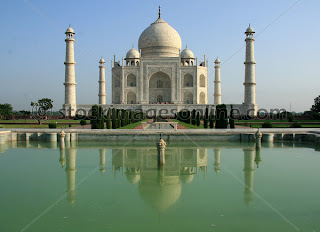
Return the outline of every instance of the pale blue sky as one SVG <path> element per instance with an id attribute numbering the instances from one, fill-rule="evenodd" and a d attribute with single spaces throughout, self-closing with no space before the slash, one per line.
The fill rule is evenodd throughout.
<path id="1" fill-rule="evenodd" d="M 182 39 L 183 47 L 187 45 L 201 61 L 205 53 L 209 61 L 209 73 L 213 72 L 213 61 L 218 55 L 223 63 L 244 45 L 244 32 L 250 23 L 257 33 L 261 31 L 294 4 L 297 0 L 232 0 L 220 1 L 212 0 L 192 1 L 188 0 L 180 1 L 167 0 L 111 1 L 93 0 L 89 1 L 61 0 L 50 1 L 46 0 L 2 0 L 0 10 L 0 19 L 2 31 L 0 39 L 1 48 L 0 57 L 0 103 L 11 103 L 16 110 L 30 109 L 29 102 L 46 97 L 54 100 L 55 109 L 59 109 L 64 102 L 64 87 L 65 31 L 70 23 L 76 32 L 75 39 L 79 45 L 75 49 L 77 93 L 77 104 L 89 104 L 98 102 L 98 60 L 102 55 L 107 62 L 106 66 L 110 70 L 110 63 L 114 53 L 119 61 L 133 45 L 137 47 L 138 38 L 144 29 L 157 19 L 158 4 L 162 6 L 162 18 L 178 31 Z M 313 103 L 313 99 L 320 94 L 320 68 L 320 0 L 302 0 L 281 17 L 256 38 L 256 93 L 258 106 L 266 108 L 289 108 L 291 102 L 293 111 L 307 111 Z M 223 103 L 243 103 L 244 59 L 244 48 L 223 65 L 221 71 Z M 107 88 L 107 103 L 111 102 L 111 74 L 106 70 Z M 213 74 L 209 78 L 209 103 L 213 103 Z"/>

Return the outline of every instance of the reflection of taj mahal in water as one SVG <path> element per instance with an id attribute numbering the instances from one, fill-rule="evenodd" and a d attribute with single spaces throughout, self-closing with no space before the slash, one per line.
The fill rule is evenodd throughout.
<path id="1" fill-rule="evenodd" d="M 106 105 L 106 98 L 105 60 L 102 58 L 99 62 L 99 86 L 98 103 L 105 108 L 114 107 L 123 109 L 140 110 L 145 112 L 151 109 L 166 109 L 169 111 L 179 111 L 186 108 L 203 110 L 207 108 L 211 109 L 222 102 L 220 70 L 220 60 L 217 58 L 214 63 L 215 74 L 214 81 L 214 104 L 208 104 L 208 84 L 209 80 L 208 69 L 208 61 L 205 55 L 202 61 L 198 60 L 190 49 L 186 48 L 182 50 L 182 41 L 178 32 L 161 18 L 160 8 L 159 10 L 159 18 L 144 30 L 140 36 L 138 43 L 138 50 L 133 48 L 127 52 L 126 57 L 122 62 L 116 60 L 116 56 L 112 61 L 112 72 L 111 76 L 112 83 L 106 83 L 112 85 L 112 105 Z M 246 48 L 244 88 L 244 99 L 242 104 L 232 104 L 233 108 L 239 110 L 241 114 L 245 115 L 250 114 L 256 114 L 257 108 L 255 100 L 255 71 L 254 48 L 254 30 L 249 26 L 245 33 L 246 35 Z M 66 37 L 65 86 L 65 102 L 63 108 L 72 110 L 71 115 L 74 116 L 77 109 L 89 110 L 92 105 L 82 105 L 76 104 L 76 93 L 74 47 L 75 42 L 73 29 L 69 27 L 66 32 Z"/>
<path id="2" fill-rule="evenodd" d="M 191 148 L 174 147 L 166 149 L 166 166 L 162 169 L 158 169 L 157 152 L 157 148 L 145 146 L 143 147 L 132 147 L 121 149 L 115 147 L 110 155 L 112 167 L 112 171 L 115 176 L 118 173 L 125 175 L 128 182 L 134 185 L 138 185 L 138 192 L 142 200 L 159 212 L 163 212 L 177 201 L 183 193 L 183 184 L 192 184 L 193 180 L 196 175 L 206 175 L 208 166 L 208 159 L 211 159 L 207 148 Z M 76 200 L 76 158 L 77 148 L 67 145 L 66 148 L 60 148 L 60 158 L 59 162 L 64 166 L 67 178 L 67 198 L 70 203 L 74 204 Z M 260 148 L 249 147 L 243 148 L 244 158 L 244 200 L 247 205 L 251 204 L 253 200 L 254 161 L 258 166 L 261 161 L 260 152 Z M 222 165 L 220 160 L 221 152 L 221 148 L 216 147 L 212 149 L 213 151 L 213 169 L 218 175 Z M 106 156 L 107 148 L 99 148 L 99 152 L 100 160 L 99 169 L 102 174 L 106 171 Z"/>

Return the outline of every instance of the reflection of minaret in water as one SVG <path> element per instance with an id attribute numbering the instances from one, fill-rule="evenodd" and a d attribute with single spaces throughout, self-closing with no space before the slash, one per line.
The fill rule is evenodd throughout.
<path id="1" fill-rule="evenodd" d="M 106 158 L 105 159 L 106 152 L 106 148 L 101 148 L 100 151 L 100 172 L 103 173 L 105 172 Z"/>
<path id="2" fill-rule="evenodd" d="M 261 150 L 261 143 L 259 147 L 259 145 L 257 142 L 256 147 L 256 151 L 255 160 L 254 160 L 257 166 L 258 169 L 259 167 L 259 165 L 262 161 L 260 152 Z"/>
<path id="3" fill-rule="evenodd" d="M 67 200 L 68 200 L 70 204 L 74 204 L 75 200 L 75 190 L 76 172 L 76 148 L 72 148 L 72 147 L 66 149 L 66 169 L 65 169 L 67 177 Z"/>
<path id="4" fill-rule="evenodd" d="M 250 206 L 253 200 L 253 189 L 254 169 L 255 150 L 254 149 L 246 148 L 247 149 L 243 149 L 244 153 L 244 170 L 243 168 L 245 179 L 245 184 L 244 197 L 245 203 L 249 206 Z"/>
<path id="5" fill-rule="evenodd" d="M 220 171 L 220 155 L 221 149 L 219 148 L 215 149 L 214 150 L 214 171 L 217 173 L 221 172 Z"/>
<path id="6" fill-rule="evenodd" d="M 63 168 L 66 161 L 65 154 L 65 148 L 64 147 L 60 147 L 60 157 L 59 161 L 62 166 L 62 168 Z"/>

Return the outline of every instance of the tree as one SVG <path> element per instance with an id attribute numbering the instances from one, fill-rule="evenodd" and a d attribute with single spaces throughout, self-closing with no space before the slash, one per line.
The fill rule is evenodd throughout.
<path id="1" fill-rule="evenodd" d="M 196 115 L 196 124 L 199 128 L 200 124 L 200 112 L 198 111 Z"/>
<path id="2" fill-rule="evenodd" d="M 191 121 L 192 125 L 196 125 L 196 111 L 194 108 L 192 111 L 192 117 Z"/>
<path id="3" fill-rule="evenodd" d="M 38 119 L 38 123 L 41 124 L 41 120 L 47 119 L 48 117 L 48 113 L 53 107 L 53 102 L 51 99 L 47 98 L 42 98 L 44 99 L 39 99 L 38 102 L 31 102 L 32 110 L 32 115 L 37 121 Z"/>
<path id="4" fill-rule="evenodd" d="M 117 129 L 117 119 L 116 110 L 114 107 L 112 110 L 112 116 L 111 114 L 112 120 L 112 129 Z"/>
<path id="5" fill-rule="evenodd" d="M 121 110 L 121 127 L 122 127 L 126 126 L 125 121 L 125 110 Z"/>
<path id="6" fill-rule="evenodd" d="M 204 118 L 204 128 L 208 128 L 209 114 L 208 108 L 206 108 Z"/>
<path id="7" fill-rule="evenodd" d="M 13 114 L 13 109 L 11 105 L 11 104 L 6 103 L 4 104 L 0 104 L 0 116 L 5 118 L 7 120 L 11 118 Z"/>
<path id="8" fill-rule="evenodd" d="M 91 129 L 99 129 L 98 118 L 99 110 L 99 106 L 97 105 L 93 105 L 91 109 L 91 118 L 90 122 L 91 126 Z"/>
<path id="9" fill-rule="evenodd" d="M 233 129 L 235 128 L 234 116 L 233 107 L 231 104 L 231 108 L 229 120 L 230 128 Z"/>
<path id="10" fill-rule="evenodd" d="M 19 111 L 22 116 L 23 114 L 25 121 L 26 124 L 27 116 L 29 116 L 31 115 L 31 112 L 29 111 L 22 110 L 20 111 Z"/>
<path id="11" fill-rule="evenodd" d="M 106 122 L 106 127 L 107 129 L 111 129 L 111 110 L 110 107 L 107 113 Z"/>
<path id="12" fill-rule="evenodd" d="M 320 95 L 314 99 L 314 105 L 312 105 L 311 110 L 312 112 L 316 113 L 320 113 Z"/>
<path id="13" fill-rule="evenodd" d="M 227 114 L 227 110 L 226 105 L 222 104 L 223 105 L 217 105 L 216 108 L 216 124 L 215 128 L 221 129 L 225 129 L 228 128 Z"/>
<path id="14" fill-rule="evenodd" d="M 103 112 L 103 108 L 100 106 L 99 105 L 98 119 L 99 125 L 99 129 L 104 129 L 105 127 L 104 122 L 105 124 Z"/>
<path id="15" fill-rule="evenodd" d="M 100 107 L 97 105 L 93 105 L 91 111 L 91 118 L 90 122 L 91 126 L 91 129 L 104 129 L 104 120 L 103 109 L 100 105 Z"/>
<path id="16" fill-rule="evenodd" d="M 121 126 L 121 115 L 119 110 L 118 114 L 117 123 L 117 128 L 120 128 Z"/>
<path id="17" fill-rule="evenodd" d="M 212 109 L 210 113 L 209 124 L 210 128 L 213 129 L 214 127 L 214 110 Z"/>

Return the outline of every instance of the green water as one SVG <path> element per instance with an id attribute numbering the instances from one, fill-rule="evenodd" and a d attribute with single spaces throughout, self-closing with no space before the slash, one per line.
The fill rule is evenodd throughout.
<path id="1" fill-rule="evenodd" d="M 46 231 L 171 231 L 320 231 L 320 153 L 310 145 L 296 144 L 275 144 L 256 149 L 254 144 L 241 143 L 213 144 L 168 143 L 166 150 L 166 164 L 164 169 L 157 169 L 157 151 L 154 143 L 142 144 L 125 143 L 119 144 L 89 143 L 67 144 L 65 149 L 59 149 L 56 145 L 41 143 L 16 144 L 7 148 L 1 148 L 0 159 L 0 232 L 23 231 L 41 232 Z"/>

